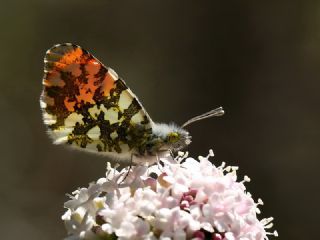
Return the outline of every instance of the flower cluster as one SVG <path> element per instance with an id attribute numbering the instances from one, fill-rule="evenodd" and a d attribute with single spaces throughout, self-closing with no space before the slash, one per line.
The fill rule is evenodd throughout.
<path id="1" fill-rule="evenodd" d="M 277 232 L 267 232 L 266 229 L 272 227 L 272 218 L 266 218 L 259 221 L 257 216 L 260 212 L 257 206 L 263 204 L 261 200 L 255 203 L 243 184 L 251 179 L 247 177 L 242 181 L 237 182 L 236 167 L 222 165 L 217 167 L 208 160 L 214 153 L 210 150 L 208 157 L 199 157 L 199 161 L 189 157 L 181 152 L 174 161 L 168 157 L 162 158 L 160 163 L 149 167 L 143 166 L 136 166 L 118 171 L 108 165 L 106 176 L 91 184 L 86 188 L 82 188 L 75 191 L 70 195 L 71 199 L 64 204 L 67 210 L 62 217 L 69 235 L 66 239 L 124 239 L 160 239 L 167 240 L 172 239 L 176 240 L 191 239 L 200 240 L 204 239 L 221 240 L 261 240 L 268 239 L 268 234 L 277 236 Z"/>

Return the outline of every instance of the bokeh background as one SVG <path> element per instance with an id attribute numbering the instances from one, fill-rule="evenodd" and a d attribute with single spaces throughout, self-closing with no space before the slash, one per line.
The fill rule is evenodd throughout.
<path id="1" fill-rule="evenodd" d="M 39 107 L 39 96 L 42 88 L 43 58 L 45 51 L 54 44 L 68 42 L 76 43 L 87 49 L 103 62 L 117 71 L 141 100 L 153 119 L 157 121 L 182 123 L 189 118 L 221 105 L 227 112 L 223 118 L 208 119 L 190 126 L 193 142 L 189 149 L 191 155 L 206 154 L 211 147 L 216 155 L 214 162 L 218 164 L 224 161 L 231 165 L 238 165 L 240 176 L 249 175 L 253 181 L 247 187 L 256 199 L 261 198 L 265 201 L 260 218 L 274 216 L 274 224 L 282 239 L 318 239 L 320 191 L 319 170 L 320 124 L 320 1 L 220 1 L 118 0 L 66 1 L 34 0 L 24 1 L 12 0 L 2 2 L 0 10 L 0 41 L 1 45 L 0 64 L 0 157 L 0 208 L 1 216 L 0 225 L 1 239 L 62 239 L 66 233 L 60 217 L 64 212 L 63 202 L 67 200 L 66 194 L 103 176 L 107 159 L 53 145 L 46 134 Z"/>

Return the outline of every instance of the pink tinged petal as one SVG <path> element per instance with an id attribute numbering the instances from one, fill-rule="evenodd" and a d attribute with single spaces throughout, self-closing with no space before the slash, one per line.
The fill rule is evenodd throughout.
<path id="1" fill-rule="evenodd" d="M 212 185 L 210 183 L 210 189 L 212 192 L 221 193 L 226 190 L 225 182 L 224 182 L 220 180 L 216 181 L 217 180 L 213 180 Z"/>
<path id="2" fill-rule="evenodd" d="M 114 228 L 119 228 L 121 225 L 124 219 L 126 219 L 128 215 L 128 209 L 127 209 L 122 205 L 124 204 L 118 204 L 120 205 L 116 207 L 118 208 L 110 212 L 111 214 L 106 216 L 107 223 L 108 222 L 110 222 Z"/>
<path id="3" fill-rule="evenodd" d="M 199 162 L 196 160 L 192 158 L 188 158 L 185 160 L 186 161 L 182 163 L 181 166 L 187 169 L 192 171 L 193 172 L 199 172 L 200 166 Z"/>
<path id="4" fill-rule="evenodd" d="M 172 220 L 174 224 L 175 223 L 179 220 L 180 220 L 180 215 L 185 211 L 181 211 L 180 213 L 180 208 L 176 207 L 172 209 L 171 210 L 171 222 Z"/>
<path id="5" fill-rule="evenodd" d="M 256 235 L 256 239 L 259 240 L 263 240 L 264 238 L 262 234 L 262 232 L 260 229 L 259 231 Z M 276 234 L 275 236 L 277 236 Z"/>
<path id="6" fill-rule="evenodd" d="M 251 209 L 253 205 L 254 204 L 249 203 L 252 201 L 248 200 L 246 201 L 241 203 L 235 208 L 237 209 L 235 209 L 238 214 L 243 215 L 249 213 L 249 212 Z"/>
<path id="7" fill-rule="evenodd" d="M 124 202 L 128 200 L 131 196 L 131 193 L 129 192 L 125 193 L 122 193 L 122 194 L 119 199 L 120 202 Z"/>
<path id="8" fill-rule="evenodd" d="M 169 231 L 163 231 L 161 234 L 159 239 L 162 240 L 172 240 L 173 232 Z"/>
<path id="9" fill-rule="evenodd" d="M 224 232 L 226 231 L 228 227 L 227 224 L 221 221 L 215 220 L 213 223 L 213 224 L 218 231 L 219 232 Z"/>
<path id="10" fill-rule="evenodd" d="M 218 217 L 219 216 L 223 216 L 224 214 L 225 209 L 225 205 L 221 204 L 218 204 L 212 207 L 213 213 L 214 215 Z"/>
<path id="11" fill-rule="evenodd" d="M 208 177 L 206 177 L 201 175 L 198 177 L 194 177 L 190 183 L 190 188 L 197 189 L 199 192 L 199 190 L 205 188 L 203 187 L 207 185 Z"/>
<path id="12" fill-rule="evenodd" d="M 204 204 L 202 208 L 202 210 L 204 217 L 209 218 L 211 218 L 213 214 L 212 213 L 211 206 L 208 204 Z"/>
<path id="13" fill-rule="evenodd" d="M 179 205 L 179 203 L 178 199 L 175 198 L 171 196 L 169 196 L 165 198 L 162 202 L 162 207 L 169 208 L 171 209 Z"/>
<path id="14" fill-rule="evenodd" d="M 97 180 L 97 184 L 100 185 L 108 181 L 107 180 L 106 178 L 100 178 Z"/>
<path id="15" fill-rule="evenodd" d="M 111 222 L 113 218 L 116 214 L 116 211 L 115 210 L 107 209 L 103 209 L 105 210 L 101 210 L 99 213 L 103 218 L 106 222 Z"/>
<path id="16" fill-rule="evenodd" d="M 152 190 L 148 188 L 143 188 L 143 191 L 142 196 L 144 200 L 152 201 L 156 199 L 157 197 L 156 191 L 155 193 L 153 190 Z"/>
<path id="17" fill-rule="evenodd" d="M 202 213 L 200 207 L 198 205 L 194 205 L 190 207 L 190 215 L 191 215 L 193 219 L 199 219 L 202 215 Z"/>
<path id="18" fill-rule="evenodd" d="M 192 219 L 189 213 L 176 208 L 176 209 L 173 214 L 175 222 L 176 222 L 175 227 L 175 229 L 184 228 L 189 226 Z"/>
<path id="19" fill-rule="evenodd" d="M 118 237 L 122 237 L 130 239 L 132 236 L 136 235 L 136 231 L 135 227 L 131 222 L 127 221 L 124 222 L 123 221 L 119 229 L 118 228 L 115 232 Z"/>
<path id="20" fill-rule="evenodd" d="M 150 225 L 145 221 L 140 218 L 137 218 L 137 219 L 134 223 L 137 233 L 138 238 L 139 237 L 147 235 L 150 231 Z"/>
<path id="21" fill-rule="evenodd" d="M 138 166 L 134 168 L 133 172 L 135 177 L 139 177 L 143 175 L 147 172 L 148 168 L 145 166 Z"/>
<path id="22" fill-rule="evenodd" d="M 107 181 L 101 184 L 101 190 L 105 192 L 109 192 L 108 193 L 112 192 L 117 189 L 118 189 L 118 184 L 116 182 L 112 181 Z"/>
<path id="23" fill-rule="evenodd" d="M 125 201 L 125 207 L 128 209 L 135 209 L 136 207 L 136 201 L 132 198 L 131 198 Z"/>
<path id="24" fill-rule="evenodd" d="M 208 200 L 208 196 L 206 195 L 207 194 L 202 191 L 204 190 L 198 190 L 197 194 L 195 198 L 195 201 L 201 203 Z"/>
<path id="25" fill-rule="evenodd" d="M 93 196 L 100 192 L 100 185 L 98 184 L 91 183 L 89 186 L 88 190 L 88 194 L 89 196 Z"/>
<path id="26" fill-rule="evenodd" d="M 235 236 L 239 236 L 241 232 L 242 227 L 241 224 L 241 220 L 239 219 L 236 220 L 231 223 L 231 224 L 230 228 L 233 233 Z"/>
<path id="27" fill-rule="evenodd" d="M 155 218 L 155 224 L 153 224 L 157 227 L 155 228 L 166 231 L 169 227 L 170 230 L 172 228 L 172 224 L 168 221 L 171 221 L 172 215 L 172 210 L 167 208 L 162 208 L 156 213 Z"/>
<path id="28" fill-rule="evenodd" d="M 173 239 L 176 240 L 185 240 L 186 238 L 186 234 L 184 230 L 180 229 L 179 229 L 175 231 L 174 234 Z"/>
<path id="29" fill-rule="evenodd" d="M 155 205 L 151 202 L 147 201 L 143 201 L 139 210 L 140 210 L 140 215 L 144 217 L 151 215 L 156 209 Z"/>
<path id="30" fill-rule="evenodd" d="M 232 232 L 228 232 L 226 233 L 225 234 L 225 239 L 228 240 L 235 240 L 235 238 Z"/>
<path id="31" fill-rule="evenodd" d="M 190 218 L 189 221 L 188 225 L 188 229 L 193 232 L 199 230 L 200 230 L 201 226 L 200 222 L 194 219 Z"/>
<path id="32" fill-rule="evenodd" d="M 184 184 L 175 183 L 173 186 L 172 190 L 172 194 L 173 196 L 178 198 L 181 197 L 184 192 L 188 191 L 189 187 L 190 186 L 187 186 Z"/>

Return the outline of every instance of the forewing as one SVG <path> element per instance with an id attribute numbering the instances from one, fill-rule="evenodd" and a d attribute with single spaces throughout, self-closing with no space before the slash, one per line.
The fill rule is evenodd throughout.
<path id="1" fill-rule="evenodd" d="M 48 50 L 45 56 L 44 76 L 43 81 L 43 91 L 40 100 L 44 122 L 48 127 L 48 132 L 56 144 L 69 144 L 92 151 L 107 152 L 126 153 L 136 149 L 145 142 L 151 131 L 151 120 L 147 113 L 143 108 L 136 97 L 126 85 L 124 81 L 118 78 L 117 74 L 111 69 L 106 67 L 88 52 L 80 47 L 72 44 L 59 44 Z"/>

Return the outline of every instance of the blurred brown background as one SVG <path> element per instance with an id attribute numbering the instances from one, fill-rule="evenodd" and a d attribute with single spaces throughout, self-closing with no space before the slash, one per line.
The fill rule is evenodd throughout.
<path id="1" fill-rule="evenodd" d="M 208 119 L 193 125 L 189 129 L 193 136 L 193 142 L 189 149 L 192 155 L 206 154 L 209 148 L 213 148 L 216 155 L 214 161 L 218 164 L 223 161 L 240 167 L 240 176 L 247 174 L 253 181 L 247 185 L 256 200 L 260 196 L 265 202 L 261 217 L 275 216 L 275 228 L 279 232 L 281 239 L 318 239 L 320 188 L 319 184 L 320 88 L 320 1 L 268 1 L 264 3 L 256 1 L 171 1 L 167 0 L 107 1 L 48 1 L 23 1 L 13 0 L 2 2 L 0 10 L 1 42 L 0 69 L 0 110 L 1 152 L 0 185 L 1 239 L 62 239 L 66 234 L 60 218 L 64 211 L 65 194 L 103 176 L 106 164 L 105 159 L 82 152 L 72 151 L 60 146 L 54 146 L 46 135 L 39 108 L 44 52 L 54 44 L 66 42 L 76 43 L 87 49 L 103 62 L 116 70 L 138 96 L 154 120 L 158 121 L 182 123 L 189 118 L 221 105 L 226 109 L 224 118 Z"/>

